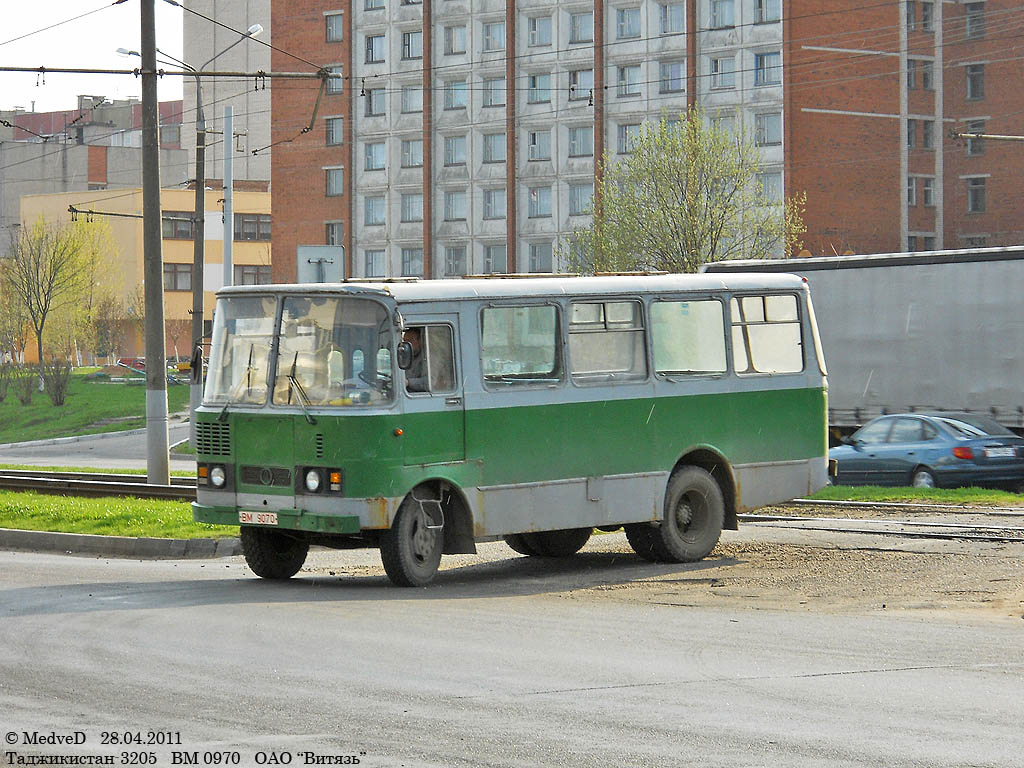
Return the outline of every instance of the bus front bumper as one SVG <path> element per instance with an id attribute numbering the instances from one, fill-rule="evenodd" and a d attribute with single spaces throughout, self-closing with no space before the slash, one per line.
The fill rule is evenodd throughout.
<path id="1" fill-rule="evenodd" d="M 322 514 L 302 509 L 277 509 L 273 511 L 248 510 L 234 507 L 204 505 L 194 502 L 191 505 L 193 518 L 196 522 L 220 525 L 235 525 L 246 524 L 261 527 L 305 531 L 319 533 L 351 534 L 360 533 L 361 527 L 359 515 Z"/>

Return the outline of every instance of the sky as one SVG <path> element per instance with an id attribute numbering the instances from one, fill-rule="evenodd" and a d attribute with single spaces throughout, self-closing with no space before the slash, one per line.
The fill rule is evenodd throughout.
<path id="1" fill-rule="evenodd" d="M 4 19 L 0 29 L 0 66 L 63 68 L 131 69 L 141 66 L 139 57 L 122 57 L 115 52 L 119 47 L 139 51 L 141 36 L 140 1 L 131 0 L 115 6 L 111 0 L 4 0 Z M 40 112 L 76 109 L 78 94 L 101 95 L 111 98 L 141 97 L 141 80 L 131 75 L 69 74 L 46 73 L 45 80 L 37 74 L 0 72 L 0 111 L 19 107 Z M 155 0 L 157 47 L 178 59 L 182 56 L 182 10 L 162 0 Z M 181 77 L 167 76 L 158 81 L 159 101 L 180 99 L 182 95 Z"/>

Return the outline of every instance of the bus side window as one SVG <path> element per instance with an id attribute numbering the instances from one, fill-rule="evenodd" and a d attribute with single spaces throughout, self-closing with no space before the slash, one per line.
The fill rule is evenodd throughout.
<path id="1" fill-rule="evenodd" d="M 734 366 L 737 373 L 796 373 L 804 369 L 802 336 L 796 295 L 784 295 L 744 296 L 731 299 L 731 314 Z"/>
<path id="2" fill-rule="evenodd" d="M 573 379 L 578 383 L 600 383 L 615 381 L 645 379 L 647 375 L 646 351 L 641 306 L 637 300 L 608 302 L 573 302 L 570 307 L 569 338 L 569 361 Z"/>
<path id="3" fill-rule="evenodd" d="M 561 380 L 563 367 L 561 363 L 559 318 L 557 308 L 551 305 L 485 307 L 481 314 L 481 363 L 485 383 L 496 385 L 547 385 Z"/>
<path id="4" fill-rule="evenodd" d="M 427 326 L 411 326 L 405 336 L 411 344 L 415 338 L 413 361 L 412 365 L 406 372 L 406 390 L 411 393 L 425 392 L 438 393 L 452 392 L 456 389 L 455 380 L 454 350 L 452 328 L 447 325 L 431 325 Z"/>
<path id="5" fill-rule="evenodd" d="M 685 301 L 654 301 L 651 306 L 651 320 L 655 373 L 666 375 L 679 374 L 721 374 L 727 370 L 723 304 L 718 299 Z"/>

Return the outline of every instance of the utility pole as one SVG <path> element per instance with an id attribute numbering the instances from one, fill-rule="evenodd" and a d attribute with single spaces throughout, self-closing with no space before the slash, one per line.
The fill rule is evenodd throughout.
<path id="1" fill-rule="evenodd" d="M 229 286 L 233 285 L 233 240 L 234 236 L 233 221 L 233 141 L 233 111 L 231 105 L 225 105 L 224 110 L 224 210 L 223 267 L 223 286 Z"/>
<path id="2" fill-rule="evenodd" d="M 159 158 L 158 113 L 154 0 L 141 0 L 142 116 L 143 224 L 145 325 L 147 463 L 147 483 L 169 485 L 168 416 L 163 294 L 162 235 Z"/>
<path id="3" fill-rule="evenodd" d="M 205 162 L 206 124 L 203 110 L 200 78 L 196 76 L 197 109 L 196 118 L 196 135 L 195 206 L 193 228 L 194 247 L 192 277 L 193 300 L 192 313 L 192 346 L 190 386 L 190 446 L 196 448 L 196 412 L 201 404 L 203 391 L 203 360 L 202 345 L 204 334 L 204 279 L 205 243 Z"/>

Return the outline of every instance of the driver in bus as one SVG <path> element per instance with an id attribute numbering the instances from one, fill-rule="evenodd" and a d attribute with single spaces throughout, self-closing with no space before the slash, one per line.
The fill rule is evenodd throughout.
<path id="1" fill-rule="evenodd" d="M 412 348 L 412 361 L 406 372 L 406 388 L 408 392 L 425 392 L 429 391 L 422 346 L 422 327 L 410 327 L 403 333 L 403 341 L 408 342 Z"/>

